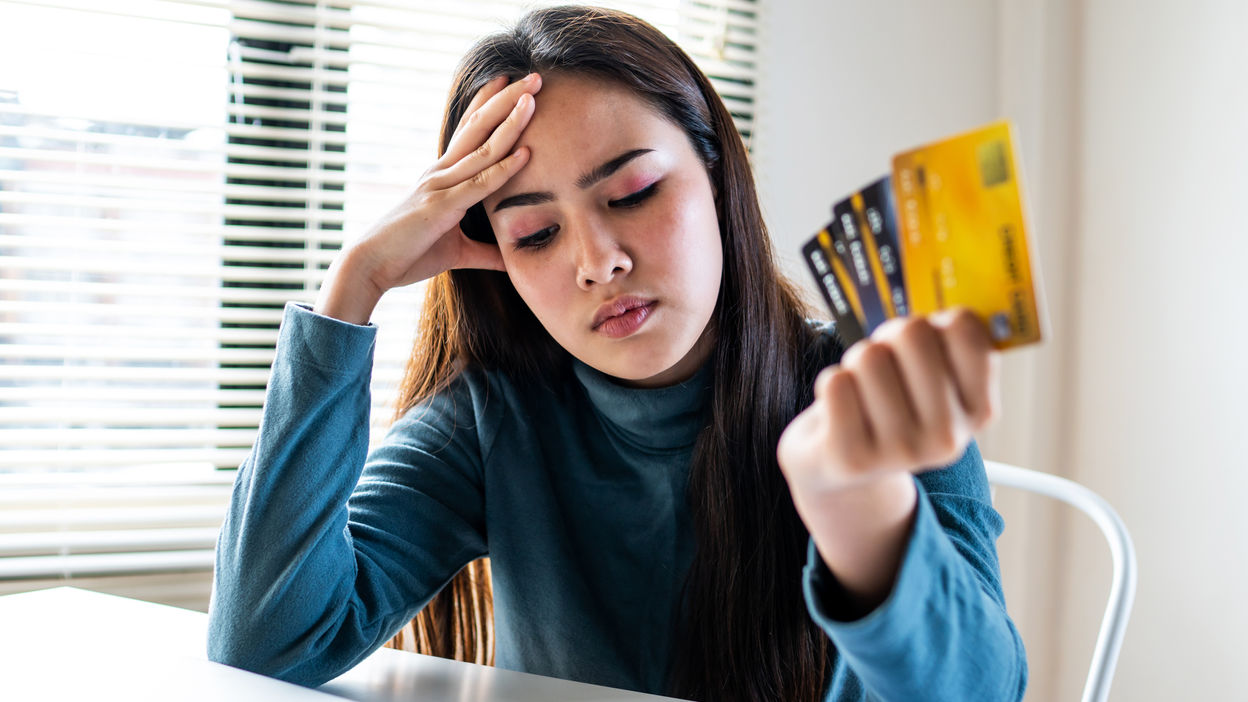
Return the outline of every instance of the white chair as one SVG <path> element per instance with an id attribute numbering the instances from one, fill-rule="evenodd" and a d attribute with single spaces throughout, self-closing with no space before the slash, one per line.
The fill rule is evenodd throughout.
<path id="1" fill-rule="evenodd" d="M 1089 516 L 1103 532 L 1109 545 L 1113 568 L 1110 592 L 1094 650 L 1081 702 L 1106 702 L 1134 598 L 1137 581 L 1137 564 L 1133 544 L 1124 523 L 1110 505 L 1096 493 L 1073 481 L 1053 475 L 993 461 L 985 461 L 988 479 L 992 485 L 1021 489 L 1050 497 L 1074 506 Z"/>

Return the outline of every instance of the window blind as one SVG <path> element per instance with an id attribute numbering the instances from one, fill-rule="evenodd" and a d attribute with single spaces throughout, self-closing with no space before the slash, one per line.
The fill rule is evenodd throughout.
<path id="1" fill-rule="evenodd" d="M 176 568 L 209 568 L 212 529 L 219 520 L 230 477 L 254 440 L 283 306 L 288 301 L 312 302 L 327 267 L 347 237 L 362 231 L 404 196 L 436 155 L 437 132 L 453 67 L 470 44 L 540 3 L 397 0 L 57 0 L 0 2 L 0 474 L 6 494 L 0 526 L 0 579 Z M 605 2 L 649 20 L 692 53 L 723 96 L 748 144 L 753 119 L 758 4 L 751 0 Z M 373 385 L 373 438 L 379 438 L 393 415 L 396 390 L 411 343 L 422 290 L 420 285 L 387 293 L 373 318 L 379 329 Z"/>

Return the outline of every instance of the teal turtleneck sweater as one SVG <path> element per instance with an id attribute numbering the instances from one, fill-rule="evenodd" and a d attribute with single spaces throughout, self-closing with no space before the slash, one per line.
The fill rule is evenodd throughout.
<path id="1" fill-rule="evenodd" d="M 623 387 L 585 364 L 574 364 L 576 382 L 550 390 L 521 389 L 501 373 L 470 371 L 395 423 L 380 446 L 367 454 L 370 374 L 375 327 L 350 325 L 290 304 L 286 309 L 258 439 L 240 470 L 218 544 L 208 649 L 212 659 L 311 686 L 325 682 L 361 661 L 405 624 L 469 561 L 490 556 L 495 594 L 496 662 L 499 667 L 660 694 L 664 692 L 681 583 L 694 554 L 685 493 L 694 440 L 708 418 L 709 365 L 679 386 L 647 390 Z M 812 547 L 802 579 L 808 608 L 838 649 L 827 699 L 958 699 L 1018 699 L 1027 676 L 1021 643 L 1004 610 L 994 545 L 1002 523 L 990 506 L 982 464 L 973 446 L 957 464 L 919 477 L 919 512 L 894 593 L 874 611 L 855 622 L 836 619 L 836 583 Z"/>

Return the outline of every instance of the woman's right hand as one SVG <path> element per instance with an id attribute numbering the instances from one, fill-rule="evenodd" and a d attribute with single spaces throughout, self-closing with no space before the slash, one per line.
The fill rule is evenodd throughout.
<path id="1" fill-rule="evenodd" d="M 468 209 L 505 184 L 528 161 L 527 147 L 512 150 L 534 112 L 534 94 L 541 88 L 541 76 L 533 74 L 508 86 L 506 76 L 496 77 L 480 89 L 466 109 L 444 154 L 422 176 L 414 191 L 359 239 L 343 249 L 331 265 L 314 308 L 319 313 L 356 324 L 366 324 L 382 295 L 389 289 L 414 283 L 454 268 L 504 270 L 498 246 L 470 240 L 458 226 Z"/>

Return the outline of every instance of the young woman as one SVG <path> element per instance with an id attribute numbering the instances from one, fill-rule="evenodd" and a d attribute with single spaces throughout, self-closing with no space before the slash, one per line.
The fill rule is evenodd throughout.
<path id="1" fill-rule="evenodd" d="M 810 323 L 792 287 L 777 274 L 743 145 L 722 102 L 689 58 L 654 28 L 626 15 L 584 7 L 531 12 L 511 31 L 484 39 L 464 58 L 453 85 L 437 159 L 405 201 L 336 259 L 314 308 L 287 306 L 259 438 L 240 472 L 219 543 L 208 647 L 215 660 L 315 686 L 368 656 L 415 617 L 424 650 L 484 661 L 495 647 L 500 667 L 699 700 L 1003 700 L 1020 698 L 1027 678 L 1023 646 L 1004 608 L 994 543 L 1002 529 L 971 434 L 994 415 L 997 363 L 983 326 L 968 313 L 894 321 L 843 353 L 831 329 Z M 427 279 L 428 295 L 401 399 L 403 411 L 380 447 L 366 457 L 373 308 L 386 290 Z"/>

